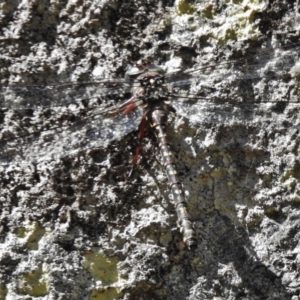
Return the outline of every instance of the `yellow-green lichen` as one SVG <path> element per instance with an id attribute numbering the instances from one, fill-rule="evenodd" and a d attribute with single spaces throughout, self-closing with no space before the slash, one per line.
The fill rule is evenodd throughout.
<path id="1" fill-rule="evenodd" d="M 300 163 L 295 163 L 293 167 L 294 168 L 288 169 L 290 170 L 285 171 L 281 179 L 281 182 L 283 182 L 289 179 L 289 182 L 291 178 L 297 179 L 296 180 L 298 183 L 300 180 Z"/>
<path id="2" fill-rule="evenodd" d="M 284 172 L 281 178 L 281 181 L 285 187 L 286 187 L 289 192 L 289 199 L 294 202 L 300 202 L 300 165 L 297 161 L 293 166 L 294 167 L 289 169 Z"/>
<path id="3" fill-rule="evenodd" d="M 169 230 L 165 232 L 162 232 L 159 238 L 161 244 L 166 245 L 167 245 L 171 242 L 172 238 L 172 236 L 170 230 Z"/>
<path id="4" fill-rule="evenodd" d="M 216 12 L 215 10 L 215 6 L 211 4 L 207 5 L 200 9 L 201 13 L 201 14 L 204 18 L 211 19 L 212 19 Z"/>
<path id="5" fill-rule="evenodd" d="M 85 254 L 85 260 L 84 265 L 89 271 L 93 278 L 101 282 L 103 286 L 106 286 L 114 283 L 118 281 L 119 277 L 118 273 L 117 264 L 119 261 L 117 257 L 108 257 L 104 254 L 98 251 L 97 249 L 93 248 L 92 250 Z"/>
<path id="6" fill-rule="evenodd" d="M 196 33 L 198 37 L 205 36 L 210 36 L 218 40 L 220 44 L 225 44 L 229 40 L 257 39 L 261 34 L 259 29 L 258 22 L 255 21 L 255 17 L 258 13 L 262 13 L 266 8 L 266 4 L 262 2 L 253 0 L 230 0 L 226 1 L 227 5 L 225 9 L 222 14 L 209 13 L 208 18 L 212 19 L 214 23 L 214 29 L 209 26 L 202 26 L 198 29 Z M 207 9 L 202 8 L 201 12 L 203 17 L 206 17 L 207 13 Z M 210 7 L 209 11 L 214 11 L 214 7 Z"/>
<path id="7" fill-rule="evenodd" d="M 92 248 L 89 252 L 85 253 L 84 258 L 84 267 L 89 270 L 91 276 L 95 279 L 97 287 L 91 291 L 90 299 L 95 300 L 111 300 L 118 299 L 122 294 L 117 286 L 121 285 L 117 265 L 119 261 L 118 257 L 109 257 L 96 248 Z"/>
<path id="8" fill-rule="evenodd" d="M 117 288 L 111 287 L 107 287 L 109 288 L 101 289 L 94 289 L 91 294 L 90 296 L 90 300 L 115 300 L 119 298 L 119 297 L 123 294 L 119 292 Z"/>
<path id="9" fill-rule="evenodd" d="M 192 14 L 197 10 L 196 5 L 193 4 L 193 1 L 189 0 L 177 0 L 175 4 L 177 14 L 180 15 L 188 14 Z"/>
<path id="10" fill-rule="evenodd" d="M 47 295 L 49 291 L 49 287 L 47 278 L 47 274 L 42 264 L 35 269 L 35 270 L 26 273 L 21 276 L 21 280 L 20 289 L 24 294 L 27 294 L 34 297 L 39 297 L 45 295 Z"/>
<path id="11" fill-rule="evenodd" d="M 0 284 L 0 300 L 4 300 L 6 297 L 7 293 L 7 289 L 5 284 L 1 283 Z"/>
<path id="12" fill-rule="evenodd" d="M 226 169 L 222 168 L 215 168 L 210 174 L 212 178 L 217 179 L 218 179 L 225 176 L 227 173 Z"/>
<path id="13" fill-rule="evenodd" d="M 26 242 L 26 247 L 31 250 L 35 250 L 38 249 L 38 243 L 40 239 L 44 236 L 46 231 L 45 229 L 41 227 L 39 223 L 34 221 L 26 221 L 24 225 L 25 226 L 20 227 L 15 230 L 15 234 Z"/>

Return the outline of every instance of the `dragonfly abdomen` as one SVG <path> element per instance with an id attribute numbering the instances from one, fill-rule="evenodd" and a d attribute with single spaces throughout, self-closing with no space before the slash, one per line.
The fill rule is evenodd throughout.
<path id="1" fill-rule="evenodd" d="M 175 162 L 175 160 L 168 141 L 166 131 L 167 117 L 169 113 L 169 110 L 165 110 L 162 108 L 157 108 L 152 111 L 150 115 L 150 125 L 154 128 L 157 137 L 160 150 L 165 168 L 168 178 L 170 189 L 172 193 L 175 206 L 177 214 L 179 226 L 181 231 L 183 235 L 183 240 L 186 245 L 189 249 L 193 249 L 197 247 L 197 242 L 196 235 L 192 220 L 188 213 L 187 208 L 187 203 L 184 194 L 183 188 L 177 173 Z"/>

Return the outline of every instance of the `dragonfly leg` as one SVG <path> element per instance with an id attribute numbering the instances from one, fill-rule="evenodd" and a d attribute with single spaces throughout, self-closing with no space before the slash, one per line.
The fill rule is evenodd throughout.
<path id="1" fill-rule="evenodd" d="M 146 128 L 147 120 L 145 116 L 143 116 L 141 122 L 139 126 L 138 137 L 138 144 L 136 148 L 136 152 L 133 158 L 132 162 L 134 165 L 136 164 L 141 151 L 142 145 L 141 147 L 142 140 L 144 136 Z"/>
<path id="2" fill-rule="evenodd" d="M 126 115 L 133 111 L 134 109 L 143 104 L 143 101 L 135 97 L 131 97 L 131 98 L 119 106 L 108 110 L 106 113 L 106 115 L 112 115 L 120 113 L 122 113 Z"/>

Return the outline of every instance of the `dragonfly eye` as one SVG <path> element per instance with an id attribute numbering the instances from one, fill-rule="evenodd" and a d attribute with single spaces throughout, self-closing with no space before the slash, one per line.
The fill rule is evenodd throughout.
<path id="1" fill-rule="evenodd" d="M 136 63 L 134 67 L 131 68 L 126 72 L 125 77 L 131 79 L 135 79 L 139 76 L 145 74 L 147 74 L 147 72 L 156 73 L 163 75 L 165 74 L 164 70 L 160 67 L 150 62 L 150 60 L 144 59 L 146 60 L 141 60 Z"/>
<path id="2" fill-rule="evenodd" d="M 136 67 L 141 68 L 146 68 L 146 67 L 151 65 L 151 62 L 149 60 L 145 59 L 141 60 L 140 60 L 136 63 Z"/>

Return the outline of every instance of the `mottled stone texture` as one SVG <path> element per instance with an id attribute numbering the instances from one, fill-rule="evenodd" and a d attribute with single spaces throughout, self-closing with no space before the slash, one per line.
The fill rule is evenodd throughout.
<path id="1" fill-rule="evenodd" d="M 248 105 L 237 122 L 228 115 L 226 120 L 205 123 L 197 112 L 201 103 L 196 101 L 183 119 L 178 115 L 172 122 L 169 130 L 181 178 L 188 195 L 189 210 L 194 221 L 200 244 L 194 253 L 185 249 L 176 224 L 175 210 L 170 201 L 167 182 L 153 136 L 150 131 L 144 141 L 142 157 L 129 179 L 127 175 L 132 168 L 131 158 L 135 150 L 136 131 L 106 145 L 104 141 L 73 155 L 55 159 L 45 153 L 33 161 L 16 161 L 0 167 L 1 238 L 0 243 L 0 299 L 64 299 L 68 300 L 105 299 L 162 299 L 166 300 L 223 299 L 294 299 L 300 299 L 299 263 L 300 197 L 299 124 L 299 104 Z M 281 71 L 280 60 L 287 52 L 280 50 L 283 46 L 299 42 L 297 1 L 217 0 L 188 1 L 128 0 L 69 1 L 61 0 L 11 1 L 0 3 L 0 78 L 2 86 L 27 84 L 53 84 L 61 82 L 79 82 L 124 76 L 127 65 L 146 56 L 172 72 L 218 63 L 221 71 L 204 76 L 202 87 L 209 98 L 210 91 L 220 101 L 297 101 L 299 97 L 297 65 L 291 74 L 263 81 L 249 76 L 242 81 L 223 76 L 221 63 L 257 53 L 263 53 L 264 49 L 276 50 L 272 58 L 274 71 Z M 89 116 L 86 112 L 74 107 L 46 108 L 14 111 L 1 106 L 1 142 L 29 131 L 67 125 L 69 120 Z M 17 156 L 19 141 L 10 140 L 14 146 L 11 150 Z M 195 85 L 193 93 L 201 94 Z M 224 75 L 229 71 L 224 64 Z"/>

